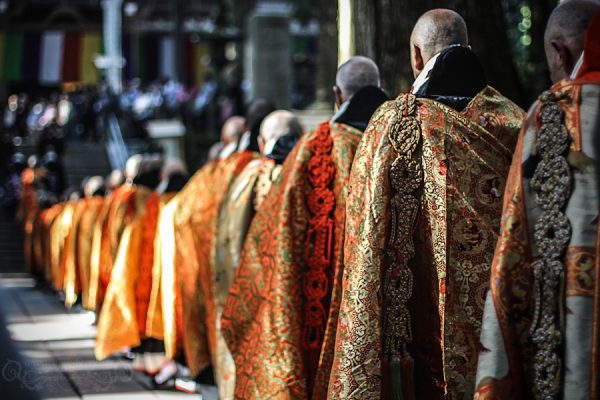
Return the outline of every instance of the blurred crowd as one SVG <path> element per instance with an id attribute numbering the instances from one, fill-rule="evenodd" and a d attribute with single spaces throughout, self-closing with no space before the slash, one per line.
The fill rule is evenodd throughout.
<path id="1" fill-rule="evenodd" d="M 117 117 L 124 139 L 141 139 L 149 142 L 146 127 L 147 122 L 154 119 L 179 119 L 185 124 L 187 131 L 212 136 L 228 117 L 242 112 L 241 92 L 237 94 L 226 85 L 221 84 L 209 75 L 200 87 L 193 86 L 187 87 L 170 79 L 144 84 L 137 78 L 125 83 L 123 93 L 113 97 L 106 85 L 87 86 L 59 93 L 55 92 L 45 96 L 35 96 L 24 93 L 10 95 L 5 103 L 0 126 L 0 193 L 1 205 L 8 216 L 14 216 L 20 192 L 20 177 L 26 166 L 38 170 L 37 190 L 52 202 L 61 197 L 68 184 L 63 170 L 62 161 L 68 143 L 75 141 L 102 141 L 105 136 L 105 116 L 111 112 Z M 33 153 L 23 150 L 24 146 L 33 148 Z"/>

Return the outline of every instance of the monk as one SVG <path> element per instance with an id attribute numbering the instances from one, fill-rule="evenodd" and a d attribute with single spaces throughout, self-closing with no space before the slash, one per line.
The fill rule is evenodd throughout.
<path id="1" fill-rule="evenodd" d="M 235 398 L 321 399 L 325 397 L 330 373 L 337 320 L 343 269 L 343 238 L 348 177 L 356 148 L 372 114 L 387 98 L 381 89 L 378 67 L 370 58 L 355 56 L 340 66 L 337 72 L 334 92 L 339 112 L 330 120 L 322 123 L 315 132 L 303 136 L 284 162 L 280 175 L 263 201 L 249 228 L 240 262 L 223 311 L 222 328 L 228 346 L 234 358 L 236 370 Z"/>
<path id="2" fill-rule="evenodd" d="M 221 139 L 220 141 L 223 145 L 218 154 L 217 159 L 222 160 L 226 159 L 231 155 L 236 152 L 240 138 L 244 132 L 240 127 L 246 123 L 240 117 L 233 117 L 234 119 L 229 121 L 229 123 L 224 124 L 223 128 L 221 132 Z"/>
<path id="3" fill-rule="evenodd" d="M 38 212 L 38 208 L 34 183 L 35 182 L 37 163 L 37 156 L 30 156 L 28 159 L 28 166 L 21 172 L 21 195 L 18 208 L 17 217 L 22 221 L 24 230 L 24 254 L 25 262 L 30 271 L 35 272 L 37 268 L 34 262 L 33 248 L 34 244 L 33 238 L 33 233 L 34 223 Z"/>
<path id="4" fill-rule="evenodd" d="M 161 156 L 148 154 L 143 156 L 131 188 L 130 204 L 133 208 L 131 220 L 124 228 L 119 241 L 118 250 L 108 283 L 105 297 L 98 321 L 98 330 L 95 353 L 97 359 L 101 360 L 122 349 L 140 346 L 136 352 L 140 369 L 146 369 L 143 353 L 151 346 L 146 340 L 146 321 L 151 292 L 153 257 L 159 205 L 159 194 L 155 191 L 160 182 L 160 173 L 163 161 Z M 148 371 L 156 373 L 157 367 L 152 366 Z"/>
<path id="5" fill-rule="evenodd" d="M 65 281 L 71 282 L 71 278 L 67 276 L 66 263 L 67 265 L 67 256 L 71 257 L 73 254 L 71 243 L 72 233 L 76 229 L 78 214 L 76 216 L 76 210 L 81 194 L 78 188 L 72 188 L 67 190 L 63 196 L 62 200 L 59 204 L 61 205 L 61 210 L 53 221 L 49 230 L 50 256 L 50 269 L 47 276 L 48 280 L 56 291 L 65 291 Z M 70 298 L 74 297 L 75 293 L 69 293 Z M 65 305 L 72 306 L 68 301 Z M 76 290 L 73 286 L 72 291 Z"/>
<path id="6" fill-rule="evenodd" d="M 84 185 L 84 211 L 79 223 L 79 227 L 76 235 L 76 262 L 78 279 L 81 289 L 81 296 L 82 306 L 88 310 L 93 311 L 90 302 L 89 290 L 91 266 L 90 261 L 94 225 L 104 204 L 105 182 L 103 178 L 99 176 L 93 176 L 86 181 Z"/>
<path id="7" fill-rule="evenodd" d="M 146 321 L 146 336 L 161 341 L 161 355 L 152 354 L 148 364 L 154 364 L 158 370 L 154 378 L 157 385 L 163 384 L 177 372 L 177 367 L 175 363 L 170 357 L 166 357 L 164 342 L 165 336 L 170 337 L 164 330 L 164 319 L 169 320 L 177 315 L 163 315 L 163 298 L 175 298 L 176 294 L 172 292 L 163 294 L 162 289 L 163 274 L 162 269 L 162 259 L 163 241 L 159 233 L 159 227 L 157 223 L 157 234 L 155 235 L 152 274 L 151 292 Z M 157 189 L 160 196 L 158 215 L 159 222 L 162 210 L 168 203 L 185 185 L 188 179 L 188 172 L 182 160 L 175 158 L 167 158 L 161 172 L 161 181 Z"/>
<path id="8" fill-rule="evenodd" d="M 87 293 L 89 282 L 89 273 L 81 269 L 79 263 L 79 255 L 78 247 L 84 244 L 78 241 L 79 233 L 82 229 L 81 223 L 84 218 L 87 225 L 83 228 L 91 233 L 91 227 L 89 222 L 88 207 L 88 200 L 103 186 L 103 179 L 100 177 L 91 177 L 82 182 L 82 191 L 83 197 L 74 201 L 72 207 L 72 220 L 65 241 L 64 249 L 61 258 L 62 268 L 64 271 L 64 278 L 63 289 L 65 293 L 65 306 L 72 307 L 81 297 L 83 287 Z M 89 236 L 88 241 L 85 245 L 89 248 Z"/>
<path id="9" fill-rule="evenodd" d="M 451 10 L 435 9 L 420 16 L 410 38 L 412 68 L 416 78 L 412 93 L 400 94 L 395 100 L 385 103 L 373 116 L 357 152 L 352 169 L 348 199 L 344 259 L 346 265 L 329 395 L 333 399 L 462 399 L 472 397 L 484 294 L 488 284 L 489 270 L 500 223 L 501 197 L 524 111 L 487 85 L 481 63 L 469 48 L 466 24 L 460 15 Z"/>
<path id="10" fill-rule="evenodd" d="M 94 227 L 90 260 L 90 267 L 89 306 L 98 311 L 102 304 L 116 256 L 121 235 L 125 226 L 131 222 L 134 212 L 133 204 L 129 201 L 134 191 L 133 186 L 133 181 L 137 174 L 143 157 L 139 154 L 131 157 L 127 160 L 124 173 L 125 183 L 113 189 L 111 193 L 105 197 L 105 202 Z"/>
<path id="11" fill-rule="evenodd" d="M 242 248 L 250 223 L 265 197 L 270 190 L 273 182 L 277 179 L 281 170 L 281 165 L 302 134 L 302 128 L 294 115 L 290 111 L 279 110 L 271 113 L 262 122 L 258 139 L 258 144 L 263 157 L 250 162 L 239 176 L 234 181 L 224 202 L 220 207 L 216 241 L 215 272 L 218 277 L 216 291 L 217 311 L 217 318 L 221 317 L 223 307 L 241 254 Z M 223 344 L 224 361 L 222 366 L 230 379 L 220 381 L 219 391 L 221 398 L 233 398 L 235 369 L 233 359 Z"/>
<path id="12" fill-rule="evenodd" d="M 161 210 L 158 235 L 161 241 L 160 249 L 162 261 L 161 272 L 162 276 L 161 285 L 165 348 L 167 357 L 172 360 L 182 351 L 191 376 L 195 377 L 210 365 L 217 366 L 219 362 L 218 341 L 220 334 L 218 330 L 215 303 L 214 244 L 216 235 L 218 210 L 232 182 L 256 155 L 250 151 L 233 152 L 228 158 L 210 162 L 196 172 L 182 190 Z M 233 130 L 238 136 L 245 131 L 245 118 L 235 116 L 228 119 L 223 126 L 223 131 Z"/>
<path id="13" fill-rule="evenodd" d="M 493 258 L 489 291 L 486 298 L 476 383 L 475 399 L 598 399 L 600 395 L 600 340 L 598 320 L 600 316 L 600 272 L 598 264 L 598 187 L 596 167 L 598 158 L 593 142 L 600 137 L 600 4 L 581 0 L 572 0 L 558 5 L 550 16 L 545 33 L 545 49 L 553 86 L 542 94 L 532 107 L 522 130 L 508 180 L 504 201 L 501 231 Z"/>

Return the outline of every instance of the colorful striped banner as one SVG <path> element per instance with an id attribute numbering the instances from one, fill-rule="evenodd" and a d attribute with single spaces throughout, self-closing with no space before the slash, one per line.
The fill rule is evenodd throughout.
<path id="1" fill-rule="evenodd" d="M 88 84 L 98 83 L 101 73 L 94 65 L 94 57 L 103 52 L 102 36 L 98 33 L 65 32 L 55 31 L 18 33 L 20 32 L 0 32 L 0 81 L 15 82 L 21 81 L 38 82 L 43 85 L 56 85 L 69 82 Z M 123 72 L 124 79 L 129 80 L 137 77 L 146 83 L 162 78 L 176 78 L 178 63 L 184 63 L 184 78 L 188 82 L 203 83 L 207 70 L 204 59 L 211 52 L 206 42 L 194 43 L 188 39 L 184 45 L 184 53 L 181 61 L 176 58 L 176 44 L 172 35 L 143 34 L 124 34 L 123 39 L 123 56 L 126 62 Z"/>
<path id="2" fill-rule="evenodd" d="M 23 51 L 24 38 L 22 33 L 10 32 L 6 34 L 3 70 L 3 77 L 5 81 L 19 81 L 22 79 Z"/>
<path id="3" fill-rule="evenodd" d="M 42 34 L 41 55 L 41 63 L 39 79 L 41 84 L 56 84 L 61 81 L 62 61 L 62 57 L 64 45 L 64 34 L 61 32 L 53 31 L 49 31 Z"/>
<path id="4" fill-rule="evenodd" d="M 81 47 L 81 62 L 79 74 L 81 83 L 86 84 L 93 84 L 98 82 L 99 78 L 99 72 L 93 62 L 95 55 L 102 53 L 101 44 L 101 36 L 98 34 L 84 34 L 82 38 Z"/>
<path id="5" fill-rule="evenodd" d="M 32 82 L 36 82 L 39 80 L 40 62 L 41 36 L 39 32 L 27 32 L 24 37 L 23 67 L 22 76 L 24 81 Z"/>
<path id="6" fill-rule="evenodd" d="M 162 78 L 173 79 L 177 76 L 176 67 L 176 49 L 174 37 L 169 36 L 161 38 L 160 43 L 160 53 L 159 60 L 160 64 L 159 77 Z"/>
<path id="7" fill-rule="evenodd" d="M 63 56 L 62 75 L 62 82 L 79 82 L 79 76 L 82 50 L 81 47 L 81 34 L 77 32 L 67 32 L 65 35 L 65 39 Z"/>

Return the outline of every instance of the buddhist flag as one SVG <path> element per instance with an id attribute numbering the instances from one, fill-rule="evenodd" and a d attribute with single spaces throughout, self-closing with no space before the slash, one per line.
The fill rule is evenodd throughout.
<path id="1" fill-rule="evenodd" d="M 61 81 L 61 77 L 64 42 L 64 36 L 63 32 L 49 31 L 43 34 L 41 40 L 40 74 L 40 83 L 45 84 L 56 84 Z"/>
<path id="2" fill-rule="evenodd" d="M 159 73 L 161 78 L 167 78 L 171 79 L 175 78 L 176 74 L 176 54 L 175 41 L 172 36 L 169 36 L 161 38 L 160 43 L 160 60 L 159 58 L 160 66 Z"/>
<path id="3" fill-rule="evenodd" d="M 99 71 L 95 66 L 93 61 L 96 54 L 100 54 L 102 52 L 101 47 L 101 38 L 100 34 L 84 34 L 81 41 L 81 62 L 79 74 L 81 82 L 84 84 L 90 84 L 97 83 L 99 79 Z"/>
<path id="4" fill-rule="evenodd" d="M 41 36 L 39 32 L 27 32 L 24 37 L 24 50 L 23 54 L 22 77 L 24 81 L 37 83 L 39 78 L 40 62 Z"/>
<path id="5" fill-rule="evenodd" d="M 3 77 L 5 81 L 18 81 L 22 79 L 22 69 L 24 37 L 22 33 L 8 32 L 5 37 L 3 68 Z"/>
<path id="6" fill-rule="evenodd" d="M 79 77 L 82 50 L 81 45 L 81 34 L 77 32 L 68 32 L 65 34 L 63 55 L 62 76 L 62 82 L 75 82 L 79 81 L 80 75 Z"/>

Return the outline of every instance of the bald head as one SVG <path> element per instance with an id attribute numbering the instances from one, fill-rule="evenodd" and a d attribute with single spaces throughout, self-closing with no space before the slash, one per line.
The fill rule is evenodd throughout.
<path id="1" fill-rule="evenodd" d="M 221 131 L 221 140 L 225 146 L 226 145 L 237 142 L 243 133 L 245 129 L 245 119 L 240 116 L 234 116 L 227 119 L 224 124 Z"/>
<path id="2" fill-rule="evenodd" d="M 339 67 L 336 76 L 336 85 L 334 88 L 334 93 L 336 97 L 336 103 L 338 107 L 344 102 L 349 99 L 357 92 L 361 89 L 367 86 L 380 86 L 380 79 L 379 70 L 374 61 L 367 57 L 361 56 L 353 56 Z"/>
<path id="3" fill-rule="evenodd" d="M 269 114 L 263 121 L 260 128 L 259 145 L 261 152 L 266 155 L 270 153 L 278 139 L 285 135 L 289 134 L 299 138 L 302 134 L 302 128 L 299 122 L 293 113 L 285 110 L 278 110 Z"/>
<path id="4" fill-rule="evenodd" d="M 100 176 L 93 176 L 86 180 L 86 181 L 83 187 L 84 196 L 89 197 L 96 195 L 104 185 L 104 179 Z"/>
<path id="5" fill-rule="evenodd" d="M 142 155 L 138 154 L 132 156 L 127 160 L 124 171 L 125 179 L 129 181 L 133 180 L 138 174 L 140 169 L 143 159 Z"/>
<path id="6" fill-rule="evenodd" d="M 110 173 L 106 180 L 106 190 L 108 191 L 112 191 L 123 183 L 124 179 L 124 175 L 122 171 L 118 169 L 115 169 Z"/>
<path id="7" fill-rule="evenodd" d="M 544 43 L 547 61 L 552 81 L 555 82 L 569 77 L 583 50 L 583 45 L 586 29 L 593 16 L 600 11 L 600 3 L 587 0 L 568 0 L 557 6 L 552 13 L 548 21 L 545 33 Z"/>
<path id="8" fill-rule="evenodd" d="M 466 24 L 463 18 L 457 12 L 447 9 L 433 9 L 425 13 L 418 19 L 412 32 L 410 40 L 411 64 L 415 78 L 419 75 L 429 60 L 438 53 L 450 46 L 455 44 L 466 46 L 468 45 L 468 37 Z"/>

